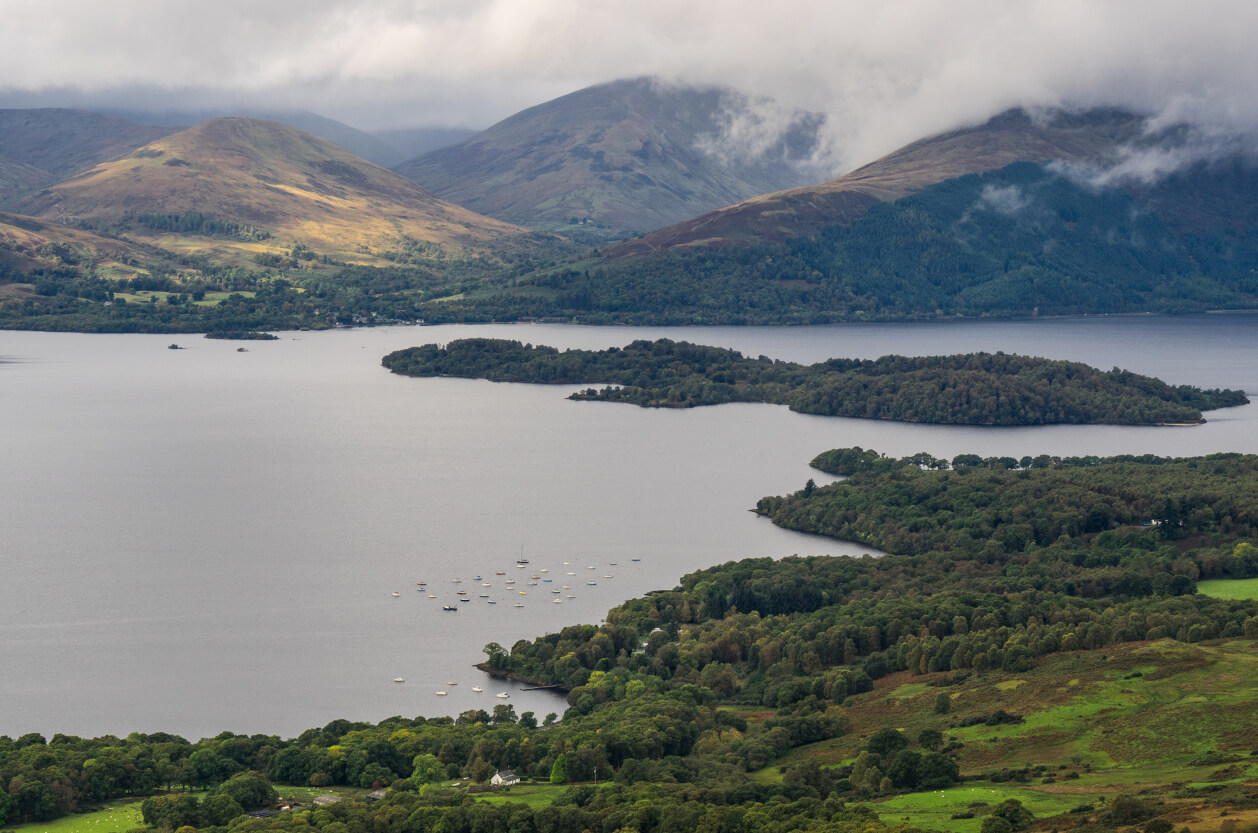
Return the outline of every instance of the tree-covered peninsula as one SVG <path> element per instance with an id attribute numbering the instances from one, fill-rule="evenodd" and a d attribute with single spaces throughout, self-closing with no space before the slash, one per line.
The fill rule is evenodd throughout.
<path id="1" fill-rule="evenodd" d="M 573 393 L 572 399 L 626 402 L 646 407 L 690 407 L 735 402 L 764 402 L 788 405 L 794 411 L 810 414 L 948 424 L 1006 425 L 1069 424 L 1155 424 L 1203 422 L 1201 411 L 1248 403 L 1244 392 L 1169 385 L 1157 379 L 1117 369 L 1106 372 L 1075 362 L 986 353 L 932 357 L 886 356 L 875 360 L 833 359 L 811 365 L 746 357 L 737 351 L 670 340 L 634 341 L 626 347 L 603 350 L 566 350 L 499 339 L 471 338 L 404 349 L 386 355 L 381 363 L 392 372 L 413 376 L 452 376 L 527 383 L 608 385 Z"/>
<path id="2" fill-rule="evenodd" d="M 158 831 L 374 833 L 691 833 L 908 833 L 922 828 L 960 833 L 1136 830 L 1160 833 L 1253 814 L 1258 700 L 1258 547 L 1258 457 L 1235 454 L 1192 458 L 1028 459 L 1026 466 L 964 455 L 946 463 L 924 454 L 896 461 L 859 448 L 825 454 L 817 465 L 852 473 L 848 481 L 762 502 L 761 511 L 852 514 L 817 530 L 837 534 L 874 518 L 885 557 L 754 558 L 701 570 L 662 590 L 612 608 L 602 625 L 573 625 L 535 639 L 485 646 L 487 670 L 562 686 L 569 705 L 563 715 L 519 714 L 507 703 L 450 717 L 391 717 L 377 723 L 337 720 L 293 738 L 225 733 L 195 741 L 163 733 L 87 739 L 59 734 L 0 737 L 0 826 L 37 831 L 59 816 L 133 800 L 145 825 Z M 495 790 L 491 777 L 508 769 L 523 782 Z M 1245 821 L 1225 830 L 1251 833 Z M 104 820 L 86 815 L 82 830 Z"/>

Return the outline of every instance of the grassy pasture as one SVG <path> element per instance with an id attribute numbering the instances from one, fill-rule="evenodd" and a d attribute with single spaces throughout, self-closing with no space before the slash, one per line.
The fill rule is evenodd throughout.
<path id="1" fill-rule="evenodd" d="M 473 796 L 478 800 L 493 804 L 521 803 L 535 809 L 548 806 L 566 790 L 573 786 L 569 784 L 523 784 L 514 786 L 504 790 L 488 793 L 478 793 Z"/>
<path id="2" fill-rule="evenodd" d="M 140 811 L 141 799 L 129 802 L 113 801 L 109 806 L 94 812 L 68 815 L 50 822 L 34 822 L 13 827 L 19 833 L 120 833 L 144 826 Z"/>
<path id="3" fill-rule="evenodd" d="M 946 790 L 879 798 L 870 796 L 884 821 L 960 833 L 977 833 L 987 810 L 1007 798 L 1017 798 L 1039 818 L 1059 815 L 1085 803 L 1103 809 L 1105 799 L 1123 793 L 1142 793 L 1161 797 L 1178 820 L 1198 819 L 1192 830 L 1217 828 L 1198 816 L 1201 807 L 1219 802 L 1219 784 L 1252 790 L 1258 771 L 1258 720 L 1258 640 L 1234 640 L 1192 645 L 1166 640 L 1044 657 L 1030 672 L 972 675 L 955 685 L 937 686 L 949 674 L 894 674 L 876 681 L 876 690 L 852 698 L 846 709 L 853 724 L 852 734 L 792 750 L 788 755 L 752 775 L 757 781 L 780 781 L 782 769 L 811 760 L 826 768 L 851 763 L 872 733 L 887 726 L 902 731 L 917 750 L 916 737 L 924 729 L 934 729 L 962 747 L 955 752 L 962 774 L 977 779 Z M 1020 723 L 960 727 L 964 719 L 988 716 L 998 709 L 1023 717 Z M 1018 771 L 1026 767 L 1043 767 L 1025 781 L 989 780 L 1004 770 Z M 940 692 L 951 694 L 951 710 L 942 716 L 934 712 L 934 702 Z M 971 820 L 950 818 L 968 812 L 976 814 Z M 1212 822 L 1218 809 L 1203 811 Z M 1194 798 L 1190 789 L 1203 789 L 1202 795 Z"/>
<path id="4" fill-rule="evenodd" d="M 1000 784 L 983 783 L 979 786 L 964 785 L 945 790 L 908 794 L 877 802 L 876 807 L 882 820 L 888 824 L 908 823 L 918 827 L 962 833 L 978 833 L 984 813 L 1007 799 L 1017 799 L 1038 818 L 1066 813 L 1083 802 L 1079 796 L 1051 794 L 1031 789 Z M 952 819 L 951 816 L 969 811 L 976 815 L 970 819 Z"/>
<path id="5" fill-rule="evenodd" d="M 1217 598 L 1233 600 L 1239 600 L 1258 599 L 1258 578 L 1250 578 L 1248 579 L 1227 579 L 1199 581 L 1197 587 L 1199 592 L 1205 595 Z"/>

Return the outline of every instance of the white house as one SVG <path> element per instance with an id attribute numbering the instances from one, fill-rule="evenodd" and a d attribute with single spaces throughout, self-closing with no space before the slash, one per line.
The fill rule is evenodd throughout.
<path id="1" fill-rule="evenodd" d="M 520 783 L 520 777 L 510 770 L 496 771 L 490 780 L 491 785 L 496 787 L 507 786 L 511 786 Z"/>

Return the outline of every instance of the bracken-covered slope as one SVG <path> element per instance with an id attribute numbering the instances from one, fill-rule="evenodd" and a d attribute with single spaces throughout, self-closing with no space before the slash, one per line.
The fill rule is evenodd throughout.
<path id="1" fill-rule="evenodd" d="M 658 230 L 639 239 L 628 241 L 613 251 L 618 257 L 681 248 L 772 241 L 811 234 L 829 226 L 848 224 L 863 215 L 873 204 L 900 199 L 923 188 L 968 174 L 997 170 L 1016 162 L 1068 161 L 1101 164 L 1114 158 L 1122 145 L 1140 135 L 1144 119 L 1130 113 L 1114 110 L 1096 110 L 1081 114 L 1058 114 L 1049 119 L 1034 119 L 1021 111 L 1009 111 L 980 126 L 958 130 L 917 141 L 834 180 L 758 196 Z"/>
<path id="2" fill-rule="evenodd" d="M 515 235 L 522 230 L 441 200 L 398 175 L 355 156 L 336 145 L 292 127 L 254 119 L 224 117 L 163 138 L 66 181 L 27 196 L 16 205 L 22 213 L 113 231 L 152 235 L 153 216 L 185 217 L 191 214 L 251 229 L 254 233 L 217 245 L 244 249 L 257 248 L 248 237 L 289 245 L 300 244 L 320 253 L 351 254 L 400 248 L 411 242 L 446 244 L 457 248 L 472 247 Z M 177 250 L 199 247 L 190 240 L 160 238 L 161 246 Z"/>
<path id="3" fill-rule="evenodd" d="M 143 125 L 83 110 L 47 108 L 43 109 L 0 109 L 0 205 L 31 190 L 83 171 L 97 164 L 117 157 L 158 138 L 173 132 L 175 128 Z"/>
<path id="4" fill-rule="evenodd" d="M 632 79 L 589 87 L 519 113 L 454 146 L 437 150 L 396 166 L 396 170 L 440 196 L 490 216 L 536 228 L 555 229 L 570 225 L 573 219 L 606 235 L 653 229 L 758 194 L 815 181 L 800 164 L 811 153 L 819 117 L 800 111 L 794 112 L 793 130 L 783 139 L 750 158 L 721 137 L 728 136 L 728 121 L 765 102 L 752 102 L 734 90 L 672 86 L 650 79 Z"/>

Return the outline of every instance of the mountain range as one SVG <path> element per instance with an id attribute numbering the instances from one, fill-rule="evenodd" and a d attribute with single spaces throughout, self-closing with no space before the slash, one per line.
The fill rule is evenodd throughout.
<path id="1" fill-rule="evenodd" d="M 391 171 L 298 127 L 254 118 L 215 118 L 183 130 L 75 110 L 0 111 L 0 197 L 4 284 L 37 274 L 63 298 L 83 297 L 84 279 L 121 281 L 148 269 L 215 286 L 206 268 L 236 267 L 235 284 L 260 287 L 276 276 L 362 291 L 389 314 L 445 321 L 551 317 L 592 322 L 795 323 L 874 318 L 1184 311 L 1258 307 L 1258 172 L 1237 146 L 1201 147 L 1183 125 L 1151 129 L 1144 115 L 1116 109 L 1003 113 L 985 122 L 922 138 L 842 176 L 808 184 L 823 127 L 820 116 L 726 90 L 634 79 L 591 87 L 524 111 L 454 145 L 421 154 Z M 394 142 L 443 142 L 458 132 L 391 133 Z M 338 123 L 306 113 L 308 125 L 331 134 Z M 346 268 L 394 266 L 387 280 Z M 347 127 L 346 142 L 368 136 Z M 26 305 L 19 317 L 47 309 Z M 93 298 L 109 289 L 92 283 Z"/>

